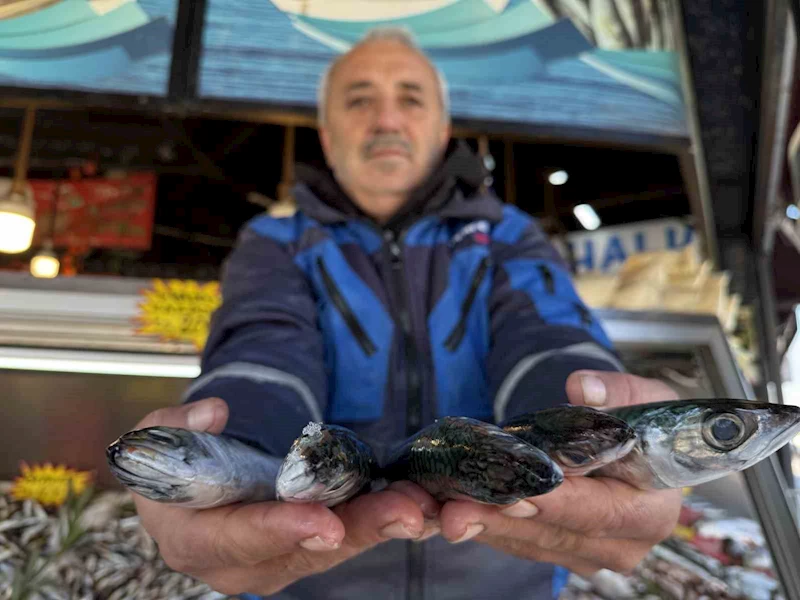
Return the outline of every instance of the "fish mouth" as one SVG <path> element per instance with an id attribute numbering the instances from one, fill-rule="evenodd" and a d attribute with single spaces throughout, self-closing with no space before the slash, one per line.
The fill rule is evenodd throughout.
<path id="1" fill-rule="evenodd" d="M 276 496 L 279 500 L 287 502 L 304 503 L 318 502 L 326 506 L 333 506 L 350 497 L 361 483 L 366 484 L 355 474 L 351 472 L 346 472 L 326 482 L 317 476 L 310 462 L 298 452 L 289 454 L 282 464 L 276 479 Z"/>
<path id="2" fill-rule="evenodd" d="M 276 481 L 276 491 L 278 499 L 289 502 L 306 502 L 313 501 L 325 488 L 324 484 L 318 481 L 308 463 L 299 452 L 291 452 L 281 466 Z"/>
<path id="3" fill-rule="evenodd" d="M 619 460 L 623 458 L 632 451 L 635 446 L 637 442 L 637 438 L 635 435 L 632 437 L 622 445 L 618 447 L 611 462 Z"/>
<path id="4" fill-rule="evenodd" d="M 187 448 L 182 442 L 181 436 L 172 434 L 169 430 L 157 429 L 149 429 L 126 433 L 106 448 L 106 458 L 112 475 L 124 485 L 133 491 L 149 499 L 160 501 L 179 501 L 184 495 L 181 490 L 189 485 L 196 474 L 187 461 Z"/>

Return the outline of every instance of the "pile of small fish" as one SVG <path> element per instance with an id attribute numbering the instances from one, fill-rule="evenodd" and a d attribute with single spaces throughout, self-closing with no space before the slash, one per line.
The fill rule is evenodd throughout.
<path id="1" fill-rule="evenodd" d="M 76 544 L 55 558 L 44 568 L 35 591 L 28 600 L 92 600 L 99 598 L 110 600 L 220 600 L 228 597 L 211 590 L 208 586 L 169 568 L 160 557 L 155 543 L 140 524 L 129 492 L 103 492 L 92 500 L 82 514 L 80 523 L 85 532 Z M 13 582 L 22 572 L 38 546 L 42 558 L 53 557 L 61 547 L 65 529 L 62 514 L 46 510 L 33 500 L 16 501 L 8 493 L 9 484 L 3 484 L 0 490 L 0 600 L 12 598 Z"/>
<path id="2" fill-rule="evenodd" d="M 502 505 L 553 491 L 569 476 L 599 476 L 617 478 L 641 489 L 690 487 L 748 468 L 775 452 L 800 432 L 800 407 L 731 399 L 669 401 L 629 406 L 602 411 L 587 407 L 563 405 L 522 415 L 497 425 L 465 417 L 443 417 L 401 443 L 381 465 L 370 447 L 350 430 L 336 425 L 309 423 L 284 458 L 270 456 L 227 436 L 157 426 L 127 433 L 106 448 L 112 474 L 128 488 L 152 500 L 196 508 L 257 501 L 317 502 L 332 506 L 397 480 L 415 481 L 438 500 L 463 499 Z"/>

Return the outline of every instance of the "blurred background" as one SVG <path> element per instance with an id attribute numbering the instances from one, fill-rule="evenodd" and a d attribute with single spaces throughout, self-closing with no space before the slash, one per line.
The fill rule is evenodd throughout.
<path id="1" fill-rule="evenodd" d="M 800 279 L 800 88 L 796 74 L 798 1 L 770 0 L 758 3 L 693 0 L 0 0 L 0 400 L 0 481 L 17 477 L 21 461 L 61 463 L 94 472 L 100 487 L 114 488 L 101 449 L 152 409 L 175 402 L 197 371 L 209 315 L 219 302 L 218 273 L 244 222 L 261 213 L 291 214 L 295 162 L 321 162 L 314 110 L 317 79 L 328 62 L 376 24 L 407 26 L 449 81 L 455 133 L 482 155 L 497 195 L 538 218 L 573 271 L 578 292 L 599 314 L 630 371 L 666 381 L 686 397 L 752 398 L 800 405 L 800 342 L 796 340 Z M 796 444 L 743 474 L 687 491 L 680 529 L 645 562 L 634 577 L 572 578 L 563 598 L 800 598 L 798 514 L 800 456 Z"/>

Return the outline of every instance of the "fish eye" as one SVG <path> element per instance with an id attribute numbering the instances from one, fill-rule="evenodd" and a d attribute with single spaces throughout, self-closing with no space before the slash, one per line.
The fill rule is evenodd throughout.
<path id="1" fill-rule="evenodd" d="M 706 420 L 703 429 L 704 438 L 707 443 L 714 448 L 723 451 L 732 450 L 741 444 L 745 438 L 745 425 L 740 417 L 732 413 L 714 414 Z"/>
<path id="2" fill-rule="evenodd" d="M 556 454 L 557 459 L 565 465 L 569 467 L 578 467 L 590 461 L 591 457 L 584 453 L 574 451 L 562 450 L 558 450 Z"/>

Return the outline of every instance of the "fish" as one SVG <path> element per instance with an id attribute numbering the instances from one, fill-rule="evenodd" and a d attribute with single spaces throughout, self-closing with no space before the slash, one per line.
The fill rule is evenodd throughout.
<path id="1" fill-rule="evenodd" d="M 329 424 L 310 422 L 303 430 L 301 435 L 293 443 L 279 470 L 276 486 L 278 499 L 289 502 L 320 502 L 329 508 L 370 490 L 376 475 L 378 464 L 373 449 L 353 432 L 345 427 Z"/>
<path id="2" fill-rule="evenodd" d="M 276 500 L 299 503 L 318 502 L 331 507 L 364 491 L 373 479 L 376 462 L 372 449 L 351 431 L 343 427 L 313 423 L 307 424 L 284 458 L 272 456 L 230 437 L 178 428 L 152 427 L 126 433 L 107 448 L 107 458 L 112 474 L 129 489 L 151 500 L 199 509 L 213 508 L 238 502 L 247 503 Z"/>
<path id="3" fill-rule="evenodd" d="M 632 450 L 636 442 L 636 434 L 633 428 L 622 419 L 590 407 L 571 405 L 562 405 L 520 415 L 507 420 L 500 425 L 503 430 L 542 450 L 558 464 L 565 476 L 583 476 L 604 465 L 621 459 Z"/>
<path id="4" fill-rule="evenodd" d="M 117 480 L 134 492 L 151 500 L 190 508 L 205 509 L 239 502 L 247 503 L 276 500 L 276 479 L 283 459 L 271 456 L 231 437 L 179 428 L 156 426 L 132 431 L 123 435 L 107 447 L 106 455 L 110 470 Z"/>
<path id="5" fill-rule="evenodd" d="M 715 480 L 750 467 L 771 455 L 791 440 L 800 430 L 800 407 L 773 403 L 720 398 L 667 401 L 607 409 L 608 413 L 627 422 L 637 434 L 637 440 L 632 450 L 620 460 L 607 464 L 592 472 L 589 476 L 617 478 L 643 490 L 690 487 Z"/>
<path id="6" fill-rule="evenodd" d="M 438 419 L 412 436 L 392 451 L 385 465 L 381 466 L 380 477 L 387 481 L 407 480 L 416 483 L 439 501 L 467 499 L 485 504 L 504 505 L 552 491 L 562 483 L 564 476 L 558 465 L 543 451 L 494 425 L 467 417 L 447 417 Z"/>

